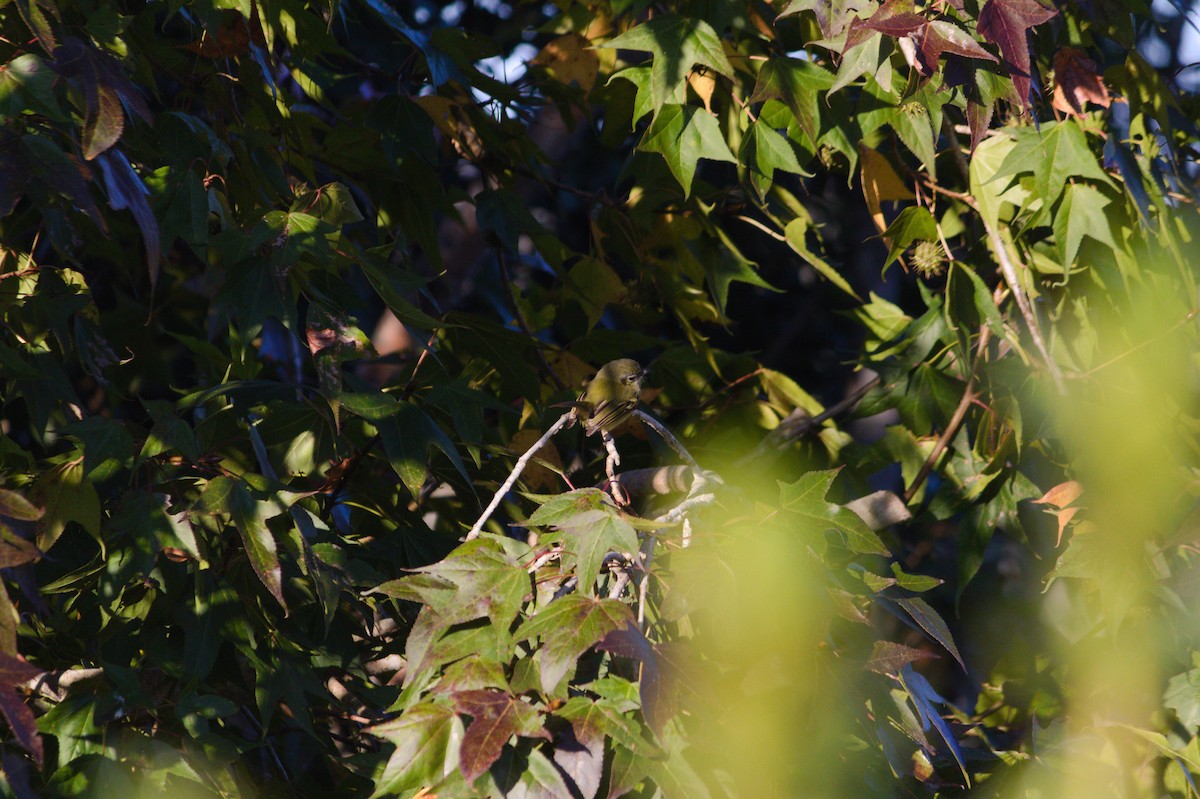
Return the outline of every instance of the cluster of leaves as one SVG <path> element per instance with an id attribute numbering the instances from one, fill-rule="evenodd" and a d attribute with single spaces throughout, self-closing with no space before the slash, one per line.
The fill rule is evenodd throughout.
<path id="1" fill-rule="evenodd" d="M 1085 772 L 1103 790 L 1185 795 L 1200 772 L 1200 644 L 1195 627 L 1196 430 L 1195 104 L 1137 54 L 1141 8 L 1043 5 L 1037 0 L 723 2 L 466 4 L 220 0 L 164 3 L 16 0 L 0 6 L 0 476 L 0 709 L 12 734 L 0 747 L 6 791 L 24 798 L 182 790 L 188 795 L 740 795 L 1054 792 Z M 599 480 L 598 447 L 567 434 L 544 447 L 481 537 L 459 543 L 496 487 L 598 364 L 623 355 L 653 362 L 647 398 L 704 468 L 661 469 L 675 456 L 635 423 L 618 438 L 632 507 L 562 479 Z M 1095 667 L 1161 649 L 1149 672 Z M 848 361 L 863 387 L 841 402 Z"/>

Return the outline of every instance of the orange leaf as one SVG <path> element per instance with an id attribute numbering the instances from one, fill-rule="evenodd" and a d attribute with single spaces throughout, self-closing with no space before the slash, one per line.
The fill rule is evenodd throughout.
<path id="1" fill-rule="evenodd" d="M 1046 504 L 1061 508 L 1068 506 L 1082 493 L 1083 488 L 1077 481 L 1067 481 L 1048 490 L 1043 497 L 1032 501 L 1038 504 Z"/>

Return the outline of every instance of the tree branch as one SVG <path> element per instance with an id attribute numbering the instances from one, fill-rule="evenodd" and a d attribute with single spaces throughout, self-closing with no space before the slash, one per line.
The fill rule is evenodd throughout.
<path id="1" fill-rule="evenodd" d="M 503 497 L 517 480 L 537 451 L 556 433 L 563 428 L 571 417 L 571 412 L 569 411 L 560 416 L 556 422 L 517 460 L 509 476 L 496 492 L 489 504 L 467 534 L 465 540 L 472 540 L 478 537 L 484 524 L 499 504 Z"/>

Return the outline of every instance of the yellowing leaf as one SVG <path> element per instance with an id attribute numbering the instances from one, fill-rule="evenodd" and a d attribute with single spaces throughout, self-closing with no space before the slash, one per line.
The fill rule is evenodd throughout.
<path id="1" fill-rule="evenodd" d="M 864 198 L 878 232 L 882 233 L 887 228 L 881 205 L 883 201 L 898 201 L 914 199 L 914 195 L 906 182 L 902 180 L 893 168 L 887 158 L 873 149 L 860 145 L 861 176 Z"/>
<path id="2" fill-rule="evenodd" d="M 571 32 L 559 37 L 547 44 L 531 63 L 546 68 L 555 79 L 567 85 L 576 83 L 586 92 L 591 90 L 595 83 L 599 65 L 599 60 L 589 41 L 579 34 Z"/>

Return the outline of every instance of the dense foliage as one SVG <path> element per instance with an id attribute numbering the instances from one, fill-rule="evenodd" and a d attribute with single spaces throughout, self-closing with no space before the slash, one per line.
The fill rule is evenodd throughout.
<path id="1" fill-rule="evenodd" d="M 1048 4 L 1036 0 L 852 0 L 391 4 L 386 0 L 10 0 L 0 3 L 0 654 L 3 788 L 9 796 L 691 796 L 1200 796 L 1200 603 L 1196 219 L 1197 100 L 1135 49 L 1155 25 L 1142 1 Z M 602 442 L 569 428 L 539 450 L 492 515 L 483 507 L 597 366 L 630 356 L 651 367 L 642 405 L 666 430 L 631 420 L 615 436 L 627 504 L 613 499 Z"/>

